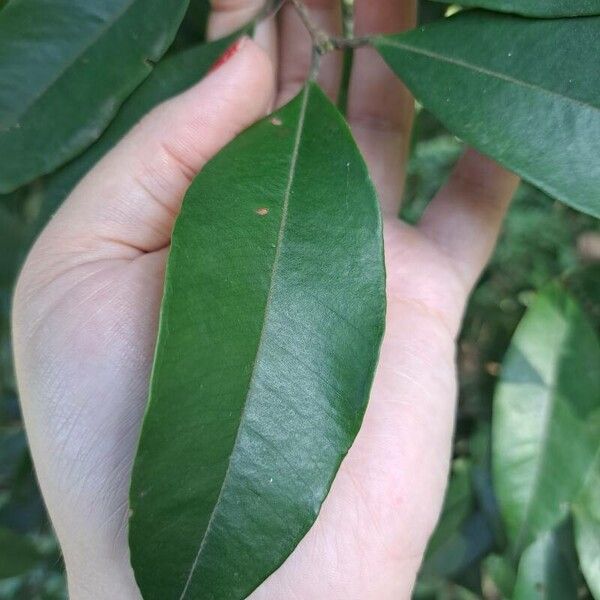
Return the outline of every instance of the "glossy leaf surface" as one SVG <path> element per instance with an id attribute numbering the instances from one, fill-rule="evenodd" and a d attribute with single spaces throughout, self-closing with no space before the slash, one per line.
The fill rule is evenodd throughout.
<path id="1" fill-rule="evenodd" d="M 591 15 L 596 15 L 600 14 L 600 0 L 461 0 L 460 4 L 465 7 L 469 6 L 478 7 L 528 16 L 547 17 L 561 17 Z"/>
<path id="2" fill-rule="evenodd" d="M 188 89 L 204 76 L 218 57 L 232 41 L 233 35 L 214 42 L 192 48 L 165 59 L 158 63 L 150 75 L 124 103 L 116 117 L 100 138 L 81 155 L 63 167 L 47 179 L 42 198 L 40 214 L 35 227 L 35 234 L 40 230 L 83 176 L 149 111 L 162 102 Z"/>
<path id="3" fill-rule="evenodd" d="M 24 536 L 4 528 L 0 528 L 0 579 L 14 577 L 22 574 L 35 567 L 40 559 L 40 554 L 31 541 Z"/>
<path id="4" fill-rule="evenodd" d="M 152 63 L 160 58 L 172 40 L 187 8 L 187 0 L 168 2 L 161 0 L 75 0 L 52 2 L 45 0 L 12 0 L 0 15 L 0 164 L 0 192 L 10 191 L 40 175 L 48 173 L 74 156 L 97 138 L 114 116 L 122 102 L 152 70 Z"/>
<path id="5" fill-rule="evenodd" d="M 574 518 L 575 542 L 581 569 L 585 577 L 587 584 L 596 600 L 600 599 L 600 460 L 598 460 L 592 473 L 581 495 L 576 501 L 573 512 Z"/>
<path id="6" fill-rule="evenodd" d="M 577 18 L 553 20 L 536 20 L 482 11 L 466 11 L 455 16 L 403 34 L 377 38 L 375 44 L 388 63 L 404 81 L 422 104 L 432 112 L 456 135 L 519 174 L 549 194 L 582 211 L 600 217 L 600 81 L 597 58 L 600 54 L 600 17 Z"/>
<path id="7" fill-rule="evenodd" d="M 493 472 L 495 488 L 509 537 L 515 549 L 522 549 L 533 537 L 554 527 L 567 514 L 570 505 L 582 487 L 592 467 L 600 436 L 600 345 L 592 326 L 573 299 L 558 286 L 553 285 L 540 293 L 519 324 L 504 362 L 494 402 L 493 441 Z"/>
<path id="8" fill-rule="evenodd" d="M 575 577 L 576 569 L 571 550 L 571 542 L 566 531 L 562 530 L 546 532 L 529 547 L 525 550 L 519 564 L 516 583 L 512 600 L 565 600 L 578 598 L 578 582 Z"/>
<path id="9" fill-rule="evenodd" d="M 376 196 L 363 161 L 343 119 L 319 89 L 311 84 L 290 104 L 243 133 L 206 166 L 189 189 L 173 234 L 150 397 L 133 474 L 131 494 L 130 545 L 135 575 L 146 599 L 243 599 L 285 560 L 314 522 L 341 461 L 360 427 L 378 354 L 384 319 L 385 293 L 380 216 Z"/>

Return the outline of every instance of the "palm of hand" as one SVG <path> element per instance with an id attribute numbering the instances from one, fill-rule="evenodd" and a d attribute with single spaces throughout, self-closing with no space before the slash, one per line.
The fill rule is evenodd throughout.
<path id="1" fill-rule="evenodd" d="M 151 117 L 83 182 L 35 246 L 22 277 L 15 305 L 15 331 L 17 362 L 29 437 L 40 481 L 64 553 L 72 597 L 138 597 L 128 560 L 126 531 L 129 476 L 147 394 L 172 216 L 187 183 L 186 167 L 163 164 L 172 154 L 142 171 L 162 170 L 160 187 L 139 186 L 139 177 L 126 178 L 122 158 L 146 142 L 153 129 Z M 359 437 L 341 468 L 316 524 L 282 568 L 253 594 L 255 599 L 298 598 L 408 598 L 426 543 L 439 512 L 448 469 L 455 397 L 454 341 L 468 290 L 492 245 L 500 218 L 515 180 L 479 156 L 467 156 L 454 179 L 433 203 L 418 230 L 395 219 L 394 199 L 399 197 L 409 118 L 380 116 L 402 126 L 392 134 L 381 129 L 378 119 L 363 119 L 357 110 L 354 130 L 371 168 L 385 211 L 385 237 L 388 278 L 388 324 L 369 408 Z M 114 232 L 115 228 L 90 235 L 83 225 L 89 216 L 76 205 L 107 193 L 161 205 L 154 212 L 149 209 L 143 224 L 155 238 L 150 246 Z M 470 215 L 462 227 L 479 228 L 465 240 L 447 211 L 450 199 L 455 201 L 454 210 Z M 386 90 L 406 108 L 406 92 L 378 65 Z M 112 173 L 118 163 L 116 191 L 98 184 L 103 174 Z M 235 61 L 250 60 L 259 50 L 247 46 Z M 214 144 L 217 148 L 236 133 L 229 130 Z M 484 200 L 486 208 L 472 211 L 475 200 Z M 256 116 L 264 110 L 264 100 L 257 100 Z M 74 232 L 65 244 L 65 224 Z M 124 218 L 119 223 L 128 233 L 131 224 Z M 249 94 L 247 80 L 238 84 Z M 190 159 L 178 161 L 187 167 Z"/>

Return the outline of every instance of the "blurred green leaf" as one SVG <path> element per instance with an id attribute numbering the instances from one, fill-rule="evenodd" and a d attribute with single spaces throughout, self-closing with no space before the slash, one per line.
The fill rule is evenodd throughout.
<path id="1" fill-rule="evenodd" d="M 210 0 L 190 0 L 188 9 L 183 20 L 172 45 L 169 50 L 170 54 L 174 52 L 180 52 L 188 48 L 204 42 L 206 38 L 206 32 L 208 19 L 210 11 Z"/>
<path id="2" fill-rule="evenodd" d="M 511 542 L 517 551 L 530 542 L 533 537 L 554 527 L 568 513 L 570 504 L 579 492 L 591 469 L 600 436 L 600 343 L 588 320 L 572 297 L 557 285 L 552 285 L 540 293 L 519 324 L 504 362 L 494 402 L 493 439 L 493 469 L 494 485 Z"/>
<path id="3" fill-rule="evenodd" d="M 0 286 L 9 286 L 12 282 L 16 274 L 21 256 L 21 249 L 24 245 L 27 239 L 27 234 L 26 225 L 18 214 L 11 212 L 2 204 L 0 204 Z"/>
<path id="4" fill-rule="evenodd" d="M 574 519 L 575 541 L 582 571 L 589 587 L 595 599 L 600 600 L 600 460 L 597 460 L 595 467 L 582 493 L 573 507 Z"/>
<path id="5" fill-rule="evenodd" d="M 45 0 L 13 0 L 5 7 L 0 16 L 0 160 L 0 192 L 9 192 L 40 175 L 48 173 L 74 156 L 97 138 L 113 117 L 123 101 L 152 70 L 152 62 L 158 61 L 171 42 L 187 8 L 188 0 L 165 2 L 161 0 L 62 0 L 50 3 Z"/>
<path id="6" fill-rule="evenodd" d="M 437 2 L 429 0 L 420 0 L 418 3 L 418 23 L 421 25 L 443 18 L 447 7 Z"/>
<path id="7" fill-rule="evenodd" d="M 469 462 L 463 459 L 456 459 L 453 464 L 449 483 L 446 493 L 443 509 L 437 526 L 429 542 L 427 550 L 427 556 L 433 555 L 445 541 L 455 534 L 473 509 L 473 493 L 471 483 L 471 466 Z"/>
<path id="8" fill-rule="evenodd" d="M 547 17 L 563 17 L 600 14 L 600 0 L 460 0 L 459 5 L 478 7 L 530 16 Z M 449 0 L 435 0 L 439 2 L 446 2 Z"/>
<path id="9" fill-rule="evenodd" d="M 476 429 L 469 439 L 469 448 L 473 463 L 471 480 L 477 505 L 486 518 L 494 534 L 496 545 L 504 547 L 506 540 L 503 524 L 493 486 L 491 471 L 491 425 L 486 421 L 479 420 Z"/>
<path id="10" fill-rule="evenodd" d="M 576 576 L 576 566 L 571 562 L 570 552 L 571 542 L 566 531 L 562 528 L 557 531 L 550 531 L 545 533 L 525 550 L 520 561 L 512 600 L 576 600 L 578 596 L 578 580 Z"/>
<path id="11" fill-rule="evenodd" d="M 34 228 L 34 233 L 39 232 L 62 202 L 79 181 L 143 116 L 160 103 L 184 91 L 199 81 L 207 72 L 214 62 L 235 37 L 234 35 L 208 44 L 197 46 L 167 58 L 158 63 L 151 74 L 144 82 L 124 103 L 117 116 L 97 142 L 92 145 L 86 152 L 48 178 L 42 197 L 40 213 Z"/>
<path id="12" fill-rule="evenodd" d="M 461 573 L 468 567 L 484 556 L 492 549 L 494 541 L 493 533 L 483 513 L 473 513 L 465 522 L 460 529 L 456 531 L 441 544 L 436 551 L 426 557 L 421 570 L 421 575 L 425 578 L 440 578 L 453 577 Z"/>
<path id="13" fill-rule="evenodd" d="M 0 528 L 0 579 L 11 578 L 22 574 L 35 567 L 41 558 L 41 555 L 33 543 L 27 537 L 13 532 L 7 529 Z"/>
<path id="14" fill-rule="evenodd" d="M 493 598 L 499 595 L 504 599 L 508 600 L 512 598 L 516 577 L 515 571 L 510 561 L 505 557 L 495 554 L 490 554 L 483 562 L 482 568 L 483 576 L 483 587 L 486 592 L 486 598 L 489 597 Z M 494 588 L 488 591 L 490 584 Z"/>
<path id="15" fill-rule="evenodd" d="M 401 34 L 375 38 L 375 45 L 391 67 L 404 81 L 422 104 L 438 117 L 451 131 L 553 196 L 582 211 L 600 217 L 600 95 L 595 57 L 600 54 L 600 17 L 575 18 L 558 20 L 536 20 L 482 11 L 463 11 L 457 15 Z"/>

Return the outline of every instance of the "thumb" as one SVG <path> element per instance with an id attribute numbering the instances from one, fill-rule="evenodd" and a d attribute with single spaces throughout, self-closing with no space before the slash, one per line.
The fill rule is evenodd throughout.
<path id="1" fill-rule="evenodd" d="M 38 245 L 55 252 L 79 255 L 80 261 L 89 258 L 117 258 L 160 249 L 169 244 L 174 221 L 179 211 L 182 199 L 192 179 L 208 160 L 245 128 L 266 114 L 271 104 L 275 85 L 272 65 L 266 53 L 249 38 L 244 37 L 228 49 L 205 78 L 189 90 L 155 108 L 112 150 L 80 182 L 41 236 Z"/>

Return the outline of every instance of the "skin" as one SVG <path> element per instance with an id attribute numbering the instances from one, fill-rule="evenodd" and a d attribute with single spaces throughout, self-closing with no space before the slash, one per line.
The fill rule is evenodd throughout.
<path id="1" fill-rule="evenodd" d="M 24 417 L 38 478 L 65 557 L 71 599 L 135 599 L 140 597 L 129 564 L 126 533 L 128 489 L 133 456 L 146 399 L 171 230 L 187 186 L 206 161 L 240 131 L 297 93 L 309 67 L 310 41 L 296 14 L 286 5 L 276 19 L 260 25 L 256 42 L 246 39 L 231 58 L 187 92 L 153 110 L 78 185 L 35 244 L 20 275 L 14 299 L 13 323 L 16 364 Z M 501 222 L 519 180 L 473 150 L 466 152 L 415 228 L 397 220 L 414 102 L 371 48 L 357 52 L 350 88 L 347 116 L 368 163 L 381 198 L 388 277 L 388 316 L 381 356 L 364 424 L 339 472 L 317 522 L 283 566 L 252 594 L 252 600 L 374 599 L 409 599 L 426 544 L 438 518 L 448 475 L 456 400 L 456 339 L 467 298 L 494 246 Z M 357 0 L 356 35 L 403 30 L 414 25 L 415 6 L 408 0 Z M 212 38 L 234 30 L 258 10 L 258 0 L 214 0 L 210 28 Z M 339 1 L 313 0 L 307 2 L 315 23 L 331 33 L 339 31 Z M 342 73 L 339 52 L 324 58 L 319 82 L 335 98 Z"/>

